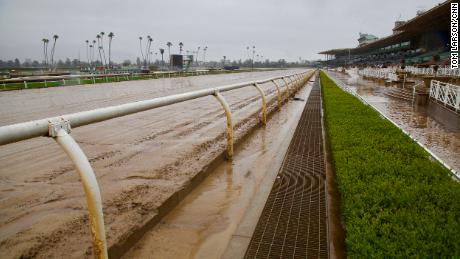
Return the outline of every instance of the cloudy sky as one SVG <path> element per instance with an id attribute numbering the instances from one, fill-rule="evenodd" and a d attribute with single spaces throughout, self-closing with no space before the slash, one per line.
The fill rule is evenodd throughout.
<path id="1" fill-rule="evenodd" d="M 171 41 L 174 45 L 171 52 L 178 52 L 177 44 L 181 41 L 185 44 L 184 50 L 195 50 L 199 46 L 208 46 L 207 59 L 220 60 L 224 54 L 230 60 L 247 58 L 246 47 L 255 45 L 257 53 L 272 60 L 283 58 L 290 60 L 323 58 L 317 52 L 333 48 L 352 47 L 357 45 L 358 32 L 372 33 L 379 37 L 390 35 L 395 20 L 399 18 L 406 20 L 414 17 L 417 10 L 429 9 L 443 0 L 286 0 L 122 0 L 0 0 L 0 59 L 27 58 L 42 60 L 42 37 L 51 39 L 54 34 L 59 35 L 56 50 L 56 59 L 77 58 L 86 59 L 85 40 L 93 40 L 98 32 L 113 32 L 115 36 L 113 43 L 113 60 L 120 61 L 127 59 L 135 60 L 140 55 L 138 36 L 151 35 L 154 40 L 152 48 L 156 53 L 160 47 L 165 48 L 166 42 Z"/>

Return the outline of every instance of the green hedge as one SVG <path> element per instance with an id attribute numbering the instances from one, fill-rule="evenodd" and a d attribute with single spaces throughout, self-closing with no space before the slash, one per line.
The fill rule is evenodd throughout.
<path id="1" fill-rule="evenodd" d="M 337 87 L 325 74 L 321 72 L 321 81 L 324 103 L 326 127 L 336 173 L 341 200 L 341 208 L 345 226 L 347 255 L 351 258 L 418 257 L 426 258 L 451 257 L 460 257 L 460 183 L 453 180 L 446 169 L 436 162 L 431 160 L 426 152 L 400 130 L 388 121 L 382 118 L 371 108 L 363 104 L 355 97 Z"/>

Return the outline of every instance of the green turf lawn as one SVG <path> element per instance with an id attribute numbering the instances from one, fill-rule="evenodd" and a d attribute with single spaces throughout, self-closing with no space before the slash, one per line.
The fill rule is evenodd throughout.
<path id="1" fill-rule="evenodd" d="M 419 258 L 460 257 L 460 183 L 453 180 L 447 169 L 431 159 L 423 149 L 390 122 L 380 117 L 376 111 L 360 102 L 356 97 L 340 89 L 321 71 L 321 81 L 325 113 L 325 124 L 341 198 L 341 208 L 345 226 L 347 255 L 351 258 L 375 258 L 412 257 Z"/>

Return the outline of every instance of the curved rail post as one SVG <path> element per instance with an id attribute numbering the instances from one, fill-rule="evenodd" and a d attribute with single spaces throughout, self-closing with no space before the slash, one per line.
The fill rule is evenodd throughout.
<path id="1" fill-rule="evenodd" d="M 263 125 L 266 125 L 267 119 L 266 102 L 266 100 L 265 95 L 263 91 L 257 83 L 253 83 L 253 86 L 258 90 L 261 95 L 262 99 L 262 121 Z"/>
<path id="2" fill-rule="evenodd" d="M 97 259 L 108 259 L 107 245 L 106 241 L 101 197 L 99 187 L 93 170 L 85 154 L 69 133 L 70 133 L 70 125 L 68 121 L 63 120 L 56 122 L 50 122 L 49 127 L 49 136 L 54 138 L 57 143 L 62 147 L 65 152 L 73 162 L 79 174 L 84 190 L 88 208 L 94 254 Z"/>
<path id="3" fill-rule="evenodd" d="M 277 91 L 277 95 L 278 105 L 279 110 L 281 110 L 282 103 L 282 99 L 281 92 L 279 88 L 279 86 L 276 82 L 275 80 L 271 80 L 271 81 L 275 86 Z"/>
<path id="4" fill-rule="evenodd" d="M 282 79 L 284 82 L 287 89 L 287 100 L 289 100 L 290 94 L 290 90 L 289 85 L 285 78 L 286 77 L 282 77 Z"/>
<path id="5" fill-rule="evenodd" d="M 224 98 L 219 92 L 217 89 L 214 94 L 215 98 L 218 100 L 225 111 L 227 122 L 227 159 L 232 160 L 233 158 L 233 130 L 232 117 L 231 110 L 228 104 Z"/>

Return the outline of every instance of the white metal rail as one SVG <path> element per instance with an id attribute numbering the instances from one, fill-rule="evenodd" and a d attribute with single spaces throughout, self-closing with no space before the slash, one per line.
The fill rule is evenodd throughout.
<path id="1" fill-rule="evenodd" d="M 192 76 L 221 73 L 233 73 L 233 71 L 222 71 L 200 70 L 195 70 L 193 71 L 158 71 L 151 73 L 129 73 L 123 72 L 119 73 L 99 74 L 98 73 L 92 74 L 70 75 L 48 76 L 37 76 L 13 78 L 0 80 L 3 90 L 18 89 L 17 86 L 21 86 L 25 89 L 29 88 L 30 84 L 37 83 L 41 83 L 45 87 L 57 83 L 61 85 L 84 84 L 84 80 L 90 80 L 90 83 L 94 84 L 98 81 L 102 80 L 106 82 L 115 80 L 115 82 L 149 78 L 168 78 L 180 76 Z M 15 87 L 11 88 L 9 87 L 13 84 Z"/>
<path id="2" fill-rule="evenodd" d="M 460 86 L 442 82 L 435 80 L 431 80 L 429 96 L 437 101 L 438 101 L 445 105 L 445 106 L 455 110 L 456 112 L 460 112 Z"/>
<path id="3" fill-rule="evenodd" d="M 79 174 L 85 193 L 88 208 L 94 253 L 96 258 L 108 258 L 102 207 L 102 200 L 96 177 L 87 157 L 71 135 L 71 127 L 74 128 L 136 113 L 173 104 L 207 96 L 215 96 L 224 109 L 227 120 L 227 157 L 232 160 L 233 152 L 233 125 L 230 107 L 224 98 L 220 93 L 249 86 L 255 87 L 262 97 L 262 123 L 266 125 L 267 114 L 265 94 L 260 85 L 271 82 L 275 85 L 279 109 L 283 98 L 277 80 L 283 80 L 286 91 L 288 97 L 303 85 L 313 75 L 313 71 L 255 81 L 235 84 L 162 97 L 92 110 L 32 121 L 0 127 L 0 146 L 36 137 L 45 136 L 54 138 L 73 162 Z"/>
<path id="4" fill-rule="evenodd" d="M 397 81 L 398 79 L 398 77 L 396 73 L 391 69 L 384 69 L 368 68 L 364 68 L 366 69 L 358 70 L 358 74 L 365 77 L 375 78 L 380 79 L 384 79 L 393 81 Z"/>

